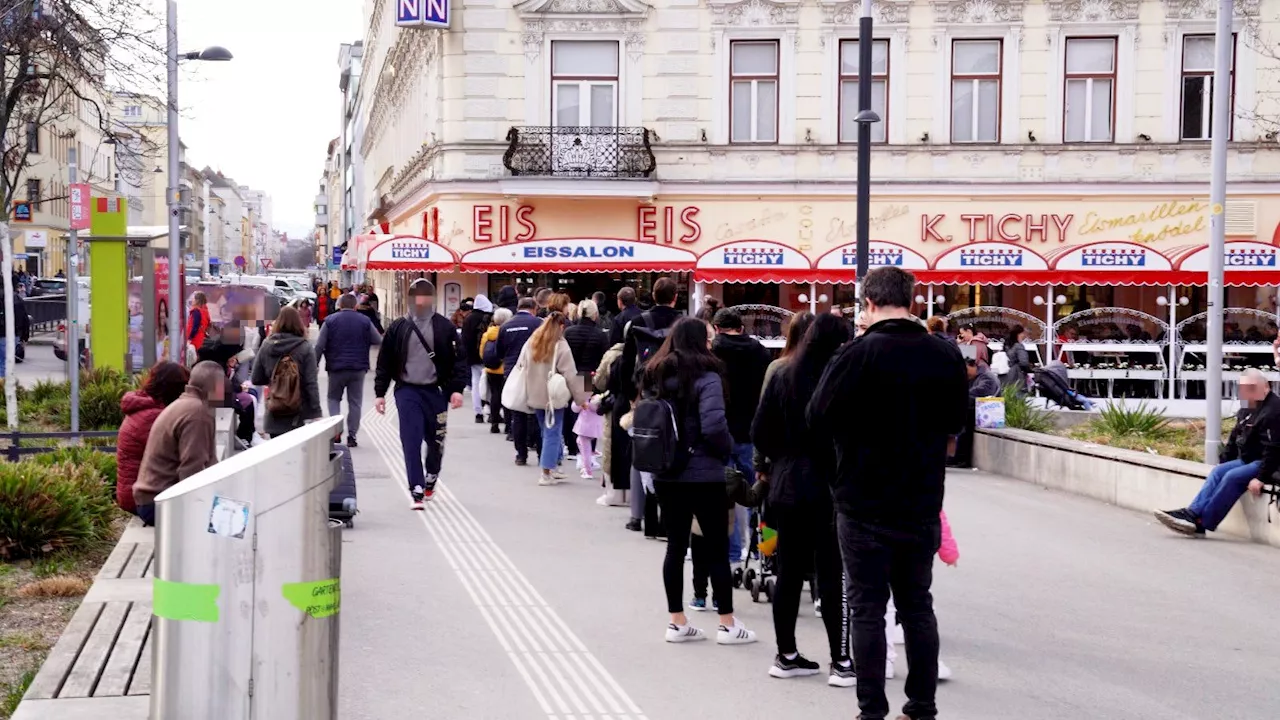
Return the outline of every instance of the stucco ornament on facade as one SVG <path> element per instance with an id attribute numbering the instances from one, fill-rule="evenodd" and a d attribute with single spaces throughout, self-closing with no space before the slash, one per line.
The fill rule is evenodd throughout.
<path id="1" fill-rule="evenodd" d="M 1184 19 L 1210 20 L 1216 18 L 1217 8 L 1217 3 L 1213 0 L 1164 0 L 1166 15 L 1167 19 Z M 1256 17 L 1259 12 L 1260 0 L 1240 0 L 1234 3 L 1234 17 Z"/>
<path id="2" fill-rule="evenodd" d="M 856 26 L 861 16 L 861 4 L 856 0 L 839 0 L 835 1 L 821 0 L 819 6 L 822 10 L 823 24 L 839 26 Z M 872 7 L 873 25 L 897 25 L 907 23 L 911 0 L 875 0 Z"/>
<path id="3" fill-rule="evenodd" d="M 393 112 L 397 113 L 410 87 L 428 67 L 434 64 L 437 56 L 440 30 L 415 30 L 400 33 L 384 60 L 375 85 L 370 115 L 362 140 L 363 147 L 372 147 L 380 138 Z"/>
<path id="4" fill-rule="evenodd" d="M 526 0 L 514 6 L 524 21 L 522 36 L 523 52 L 530 61 L 541 55 L 547 33 L 559 34 L 623 33 L 626 53 L 635 61 L 642 57 L 646 36 L 643 23 L 651 6 L 639 0 Z"/>
<path id="5" fill-rule="evenodd" d="M 717 0 L 709 0 L 709 6 L 712 12 L 712 24 L 717 26 L 758 27 L 794 26 L 798 24 L 800 1 L 777 0 L 742 0 L 738 2 L 724 2 Z"/>
<path id="6" fill-rule="evenodd" d="M 935 0 L 933 4 L 936 22 L 940 24 L 999 24 L 1022 23 L 1025 0 L 1010 1 L 1006 0 Z"/>
<path id="7" fill-rule="evenodd" d="M 1140 0 L 1051 0 L 1047 5 L 1050 20 L 1054 22 L 1107 22 L 1136 20 L 1139 16 Z"/>

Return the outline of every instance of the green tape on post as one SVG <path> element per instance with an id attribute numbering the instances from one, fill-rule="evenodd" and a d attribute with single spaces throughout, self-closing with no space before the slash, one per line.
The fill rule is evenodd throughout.
<path id="1" fill-rule="evenodd" d="M 337 614 L 340 609 L 340 579 L 335 578 L 310 582 L 289 583 L 282 586 L 283 597 L 297 609 L 314 618 L 324 618 Z"/>
<path id="2" fill-rule="evenodd" d="M 221 589 L 219 585 L 176 582 L 155 578 L 153 582 L 153 614 L 158 617 L 172 620 L 217 623 L 219 619 L 219 612 L 217 601 Z"/>

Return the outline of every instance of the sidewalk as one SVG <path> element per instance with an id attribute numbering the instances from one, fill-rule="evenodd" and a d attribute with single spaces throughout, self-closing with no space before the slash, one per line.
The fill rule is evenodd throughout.
<path id="1" fill-rule="evenodd" d="M 735 596 L 738 615 L 761 639 L 755 646 L 667 645 L 660 568 L 664 545 L 624 531 L 627 509 L 597 507 L 598 483 L 571 479 L 559 487 L 536 487 L 536 468 L 516 468 L 510 446 L 472 421 L 469 403 L 452 413 L 442 486 L 425 513 L 410 512 L 393 407 L 384 418 L 369 411 L 355 457 L 362 514 L 344 537 L 341 717 L 385 719 L 423 710 L 438 718 L 523 719 L 849 718 L 856 715 L 855 693 L 826 687 L 825 676 L 783 681 L 765 675 L 775 652 L 769 604 L 753 605 L 745 590 Z M 1273 549 L 1227 541 L 1188 542 L 1162 531 L 1142 515 L 980 474 L 953 475 L 946 505 L 963 554 L 957 570 L 938 565 L 935 588 L 944 657 L 956 675 L 938 691 L 942 718 L 965 720 L 1180 717 L 1270 717 L 1280 697 L 1270 669 L 1280 631 L 1264 610 L 1280 592 L 1280 556 Z M 806 599 L 798 627 L 801 651 L 826 665 L 824 635 Z M 900 660 L 898 677 L 887 685 L 895 709 L 901 706 L 905 661 Z M 715 615 L 690 615 L 697 626 L 714 631 Z"/>

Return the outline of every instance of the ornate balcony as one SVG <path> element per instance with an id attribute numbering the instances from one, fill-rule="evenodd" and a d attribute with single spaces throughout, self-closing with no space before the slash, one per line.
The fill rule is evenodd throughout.
<path id="1" fill-rule="evenodd" d="M 503 157 L 503 163 L 513 176 L 571 177 L 584 178 L 649 178 L 656 168 L 656 160 L 650 146 L 649 131 L 642 127 L 512 127 L 507 134 L 508 147 Z"/>

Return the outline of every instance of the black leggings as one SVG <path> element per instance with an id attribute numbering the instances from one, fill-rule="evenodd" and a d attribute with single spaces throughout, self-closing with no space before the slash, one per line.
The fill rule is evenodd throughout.
<path id="1" fill-rule="evenodd" d="M 828 637 L 830 656 L 834 663 L 848 658 L 847 624 L 844 617 L 844 592 L 843 571 L 839 542 L 834 522 L 834 511 L 830 508 L 773 506 L 772 517 L 777 533 L 777 544 L 775 556 L 777 579 L 775 595 L 772 599 L 773 619 L 779 654 L 797 653 L 795 632 L 804 579 L 814 573 L 823 608 L 823 621 Z"/>
<path id="2" fill-rule="evenodd" d="M 505 382 L 505 376 L 500 373 L 490 373 L 486 372 L 485 377 L 489 390 L 490 397 L 489 406 L 490 410 L 489 417 L 489 422 L 492 427 L 496 428 L 503 423 L 510 425 L 509 414 L 501 404 L 501 398 Z"/>
<path id="3" fill-rule="evenodd" d="M 733 614 L 733 600 L 730 570 L 728 560 L 728 514 L 725 487 L 723 483 L 691 483 L 658 481 L 656 487 L 667 537 L 667 548 L 663 566 L 663 575 L 669 613 L 683 613 L 683 584 L 685 557 L 690 542 L 692 521 L 696 517 L 700 527 L 707 554 L 707 562 L 714 600 L 721 615 Z"/>

